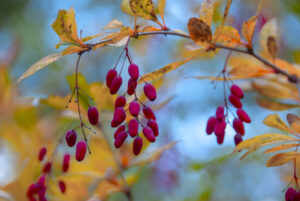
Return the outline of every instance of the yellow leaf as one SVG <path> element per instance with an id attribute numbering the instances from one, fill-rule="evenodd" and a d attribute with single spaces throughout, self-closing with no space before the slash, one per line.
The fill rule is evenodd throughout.
<path id="1" fill-rule="evenodd" d="M 294 152 L 287 152 L 285 153 L 280 153 L 275 155 L 268 160 L 266 164 L 267 167 L 278 166 L 282 165 L 300 156 L 300 153 Z"/>
<path id="2" fill-rule="evenodd" d="M 62 51 L 62 55 L 69 55 L 75 53 L 84 52 L 82 51 L 86 51 L 89 49 L 87 48 L 75 45 L 71 45 Z"/>
<path id="3" fill-rule="evenodd" d="M 291 141 L 297 141 L 297 139 L 287 135 L 280 134 L 274 133 L 276 134 L 265 134 L 259 135 L 249 139 L 245 140 L 240 143 L 235 147 L 234 152 L 236 152 L 245 149 L 253 149 L 267 145 L 272 142 L 276 142 Z"/>
<path id="4" fill-rule="evenodd" d="M 269 57 L 270 55 L 268 49 L 267 42 L 269 37 L 274 37 L 277 41 L 278 37 L 278 24 L 276 19 L 275 18 L 268 20 L 265 24 L 260 31 L 259 36 L 260 46 L 261 44 L 262 50 L 262 54 Z"/>
<path id="5" fill-rule="evenodd" d="M 268 115 L 263 121 L 264 124 L 270 127 L 276 128 L 286 132 L 292 133 L 291 129 L 288 127 L 280 117 L 280 116 L 277 115 L 279 114 L 270 114 L 272 115 Z"/>
<path id="6" fill-rule="evenodd" d="M 274 62 L 275 65 L 282 69 L 283 69 L 289 73 L 293 75 L 296 75 L 298 78 L 300 75 L 300 69 L 294 66 L 288 62 L 284 60 L 279 59 L 275 59 Z"/>
<path id="7" fill-rule="evenodd" d="M 291 89 L 285 86 L 281 85 L 277 83 L 272 83 L 264 81 L 260 81 L 262 82 L 252 82 L 252 86 L 254 90 L 255 90 L 262 95 L 272 98 L 284 99 L 293 98 L 294 98 L 294 95 Z"/>
<path id="8" fill-rule="evenodd" d="M 284 144 L 278 145 L 269 149 L 268 148 L 265 152 L 264 150 L 264 153 L 270 153 L 280 151 L 285 150 L 290 148 L 299 146 L 299 143 L 294 143 L 290 144 Z"/>
<path id="9" fill-rule="evenodd" d="M 188 24 L 188 28 L 191 39 L 196 43 L 200 45 L 206 45 L 206 44 L 211 42 L 212 38 L 212 33 L 210 28 L 209 25 L 208 25 L 200 19 L 194 18 L 190 18 Z"/>
<path id="10" fill-rule="evenodd" d="M 259 105 L 264 108 L 275 111 L 281 111 L 291 109 L 296 107 L 300 107 L 300 105 L 295 104 L 291 104 L 279 102 L 271 99 L 261 98 L 263 97 L 257 97 L 256 100 L 258 104 Z"/>
<path id="11" fill-rule="evenodd" d="M 213 36 L 213 41 L 216 42 L 222 43 L 227 46 L 233 47 L 237 46 L 241 44 L 241 41 L 239 33 L 235 28 L 228 26 L 222 26 L 224 27 L 218 26 Z"/>
<path id="12" fill-rule="evenodd" d="M 203 1 L 203 2 L 200 7 L 199 14 L 199 19 L 200 19 L 204 22 L 209 26 L 211 26 L 213 18 L 214 10 L 213 4 L 211 0 L 207 0 Z"/>
<path id="13" fill-rule="evenodd" d="M 268 51 L 273 59 L 275 59 L 277 51 L 277 45 L 275 37 L 271 36 L 269 36 L 267 42 Z"/>
<path id="14" fill-rule="evenodd" d="M 22 80 L 28 77 L 52 63 L 59 59 L 59 58 L 63 56 L 61 53 L 56 53 L 54 54 L 48 55 L 48 56 L 43 58 L 37 62 L 27 69 L 25 73 L 17 80 L 16 84 L 17 84 Z"/>
<path id="15" fill-rule="evenodd" d="M 194 53 L 194 55 L 190 56 L 190 57 L 183 60 L 172 63 L 165 66 L 159 69 L 145 75 L 140 78 L 138 82 L 139 83 L 152 81 L 161 77 L 165 74 L 171 71 L 176 69 L 182 65 L 188 62 L 196 57 L 206 51 L 203 49 L 200 50 Z"/>
<path id="16" fill-rule="evenodd" d="M 113 96 L 109 93 L 109 89 L 107 88 L 105 84 L 96 82 L 89 85 L 89 91 L 92 96 L 93 100 L 97 107 L 99 111 L 103 110 L 104 109 L 109 110 L 113 110 L 114 108 L 114 104 L 115 100 L 117 97 L 117 95 L 113 95 Z"/>
<path id="17" fill-rule="evenodd" d="M 56 19 L 51 26 L 58 35 L 60 37 L 61 41 L 68 42 L 72 43 L 77 44 L 83 45 L 82 41 L 78 38 L 77 31 L 77 25 L 75 19 L 75 13 L 72 7 L 68 11 L 64 10 L 59 10 L 59 12 Z M 57 49 L 59 46 L 58 44 Z"/>
<path id="18" fill-rule="evenodd" d="M 104 34 L 105 33 L 101 33 L 91 36 L 84 37 L 82 40 L 84 42 L 91 40 L 100 36 Z"/>
<path id="19" fill-rule="evenodd" d="M 267 69 L 257 66 L 239 65 L 240 66 L 236 66 L 229 71 L 229 75 L 230 74 L 234 76 L 249 77 L 258 77 L 263 76 L 270 73 L 271 71 L 268 69 Z"/>
<path id="20" fill-rule="evenodd" d="M 289 113 L 288 115 L 287 113 L 287 120 L 291 128 L 296 132 L 300 134 L 300 118 L 297 116 L 293 114 Z"/>
<path id="21" fill-rule="evenodd" d="M 167 0 L 158 0 L 158 10 L 164 25 L 165 26 L 166 26 L 164 18 L 164 12 L 166 1 Z"/>
<path id="22" fill-rule="evenodd" d="M 122 29 L 124 26 L 122 22 L 116 19 L 115 19 L 111 21 L 103 28 L 103 30 L 112 29 Z"/>

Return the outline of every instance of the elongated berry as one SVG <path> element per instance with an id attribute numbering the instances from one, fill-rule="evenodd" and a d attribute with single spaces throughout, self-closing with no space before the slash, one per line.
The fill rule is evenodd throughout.
<path id="1" fill-rule="evenodd" d="M 43 160 L 47 152 L 47 151 L 46 147 L 42 147 L 39 152 L 38 156 L 38 160 L 41 161 Z"/>
<path id="2" fill-rule="evenodd" d="M 157 137 L 159 135 L 159 131 L 158 126 L 155 120 L 151 119 L 147 122 L 147 126 L 151 128 L 155 137 Z"/>
<path id="3" fill-rule="evenodd" d="M 216 118 L 221 121 L 224 119 L 224 107 L 223 106 L 219 106 L 216 110 Z"/>
<path id="4" fill-rule="evenodd" d="M 151 128 L 147 126 L 143 128 L 143 133 L 146 138 L 149 142 L 155 142 L 155 137 L 153 132 Z"/>
<path id="5" fill-rule="evenodd" d="M 120 148 L 123 144 L 128 136 L 127 132 L 123 131 L 122 132 L 121 131 L 115 140 L 114 143 L 115 148 Z"/>
<path id="6" fill-rule="evenodd" d="M 247 113 L 242 109 L 238 109 L 236 112 L 238 117 L 239 117 L 240 120 L 246 123 L 251 123 L 251 120 Z"/>
<path id="7" fill-rule="evenodd" d="M 70 158 L 71 157 L 70 154 L 69 155 L 68 153 L 64 155 L 62 167 L 62 170 L 65 174 L 67 172 L 69 168 L 69 164 Z"/>
<path id="8" fill-rule="evenodd" d="M 139 122 L 135 119 L 131 119 L 128 125 L 128 132 L 131 137 L 135 137 L 138 133 Z"/>
<path id="9" fill-rule="evenodd" d="M 243 141 L 242 136 L 240 133 L 236 133 L 234 137 L 234 141 L 236 146 Z"/>
<path id="10" fill-rule="evenodd" d="M 132 79 L 131 77 L 128 81 L 128 86 L 127 91 L 128 95 L 130 95 L 134 94 L 137 86 L 137 81 Z"/>
<path id="11" fill-rule="evenodd" d="M 89 107 L 88 110 L 88 117 L 90 124 L 95 125 L 98 123 L 99 113 L 96 107 Z"/>
<path id="12" fill-rule="evenodd" d="M 117 75 L 117 71 L 113 69 L 112 69 L 110 70 L 109 70 L 106 76 L 106 84 L 109 89 L 113 80 Z"/>
<path id="13" fill-rule="evenodd" d="M 116 131 L 115 131 L 114 135 L 114 139 L 116 139 L 120 132 L 125 131 L 125 125 L 121 125 L 121 127 L 120 125 Z"/>
<path id="14" fill-rule="evenodd" d="M 120 125 L 126 118 L 126 114 L 123 108 L 120 107 L 116 109 L 113 116 L 113 121 L 112 119 L 111 125 L 112 127 L 116 127 Z"/>
<path id="15" fill-rule="evenodd" d="M 299 191 L 295 193 L 294 200 L 292 201 L 300 201 L 300 192 Z"/>
<path id="16" fill-rule="evenodd" d="M 143 141 L 141 137 L 139 137 L 139 136 L 135 138 L 133 142 L 133 153 L 136 155 L 138 155 L 141 151 L 143 145 Z"/>
<path id="17" fill-rule="evenodd" d="M 285 194 L 285 197 L 286 201 L 294 201 L 295 199 L 294 200 L 296 193 L 296 192 L 294 188 L 290 187 L 290 189 L 289 187 Z"/>
<path id="18" fill-rule="evenodd" d="M 128 72 L 130 76 L 133 80 L 137 80 L 139 76 L 139 69 L 137 65 L 135 64 L 130 64 L 128 68 Z"/>
<path id="19" fill-rule="evenodd" d="M 110 92 L 112 95 L 117 93 L 120 88 L 122 84 L 122 77 L 118 76 L 114 77 L 110 86 Z"/>
<path id="20" fill-rule="evenodd" d="M 83 160 L 86 154 L 86 142 L 84 141 L 79 141 L 76 146 L 76 150 L 75 157 L 78 162 L 79 162 Z"/>
<path id="21" fill-rule="evenodd" d="M 47 162 L 44 166 L 43 169 L 43 173 L 45 173 L 45 174 L 50 172 L 51 171 L 52 163 L 51 162 Z"/>
<path id="22" fill-rule="evenodd" d="M 223 133 L 218 135 L 217 138 L 217 142 L 219 145 L 223 144 L 225 135 L 225 130 Z"/>
<path id="23" fill-rule="evenodd" d="M 32 198 L 34 194 L 36 194 L 37 193 L 39 189 L 39 185 L 35 183 L 31 183 L 33 184 L 30 184 L 27 190 L 27 196 L 28 198 Z"/>
<path id="24" fill-rule="evenodd" d="M 73 147 L 75 145 L 77 138 L 77 134 L 75 130 L 69 130 L 66 134 L 65 138 L 68 146 L 71 147 Z"/>
<path id="25" fill-rule="evenodd" d="M 213 116 L 209 118 L 207 122 L 206 129 L 206 133 L 209 135 L 213 133 L 215 128 L 215 125 L 217 121 L 216 117 Z"/>
<path id="26" fill-rule="evenodd" d="M 137 117 L 139 115 L 140 109 L 140 104 L 136 101 L 132 101 L 129 105 L 129 112 L 130 112 L 132 116 Z"/>
<path id="27" fill-rule="evenodd" d="M 229 97 L 229 100 L 232 105 L 237 108 L 242 108 L 242 104 L 239 98 L 234 95 L 231 94 Z"/>
<path id="28" fill-rule="evenodd" d="M 244 95 L 243 91 L 240 87 L 236 85 L 232 85 L 230 89 L 231 93 L 240 99 L 244 97 Z"/>
<path id="29" fill-rule="evenodd" d="M 119 107 L 124 107 L 126 104 L 126 98 L 123 96 L 118 96 L 115 102 L 115 109 L 117 109 Z"/>
<path id="30" fill-rule="evenodd" d="M 148 119 L 151 119 L 156 120 L 156 118 L 154 114 L 154 113 L 151 108 L 147 107 L 145 107 L 143 108 L 143 112 L 144 116 Z"/>
<path id="31" fill-rule="evenodd" d="M 234 130 L 242 135 L 246 134 L 245 133 L 244 125 L 242 121 L 240 119 L 236 118 L 233 120 L 233 126 Z"/>
<path id="32" fill-rule="evenodd" d="M 217 137 L 219 136 L 223 136 L 225 135 L 226 123 L 225 121 L 216 121 L 215 127 L 214 128 L 214 132 Z"/>
<path id="33" fill-rule="evenodd" d="M 151 84 L 150 83 L 146 83 L 144 86 L 144 93 L 146 96 L 150 101 L 154 101 L 155 100 L 157 96 L 155 87 Z"/>
<path id="34" fill-rule="evenodd" d="M 45 186 L 46 177 L 47 176 L 43 175 L 39 177 L 37 184 L 40 186 Z"/>
<path id="35" fill-rule="evenodd" d="M 64 181 L 60 180 L 58 183 L 59 188 L 62 193 L 65 193 L 66 191 L 66 185 Z"/>

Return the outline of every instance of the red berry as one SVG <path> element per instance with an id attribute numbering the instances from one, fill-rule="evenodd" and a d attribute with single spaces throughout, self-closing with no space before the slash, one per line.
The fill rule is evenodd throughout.
<path id="1" fill-rule="evenodd" d="M 229 100 L 232 105 L 237 108 L 242 108 L 242 104 L 239 98 L 234 95 L 231 94 L 229 97 Z"/>
<path id="2" fill-rule="evenodd" d="M 234 137 L 234 141 L 236 146 L 243 141 L 242 136 L 240 133 L 236 133 Z"/>
<path id="3" fill-rule="evenodd" d="M 64 181 L 60 180 L 58 183 L 59 188 L 62 193 L 65 193 L 66 191 L 66 185 Z"/>
<path id="4" fill-rule="evenodd" d="M 144 116 L 148 119 L 151 119 L 156 120 L 156 118 L 154 114 L 154 113 L 151 108 L 147 107 L 145 107 L 143 108 L 143 112 Z"/>
<path id="5" fill-rule="evenodd" d="M 125 125 L 120 126 L 115 132 L 114 135 L 114 139 L 116 139 L 120 132 L 125 131 Z"/>
<path id="6" fill-rule="evenodd" d="M 86 147 L 87 149 L 86 144 L 86 142 L 84 141 L 80 141 L 77 143 L 75 157 L 78 162 L 82 161 L 84 159 L 86 152 Z"/>
<path id="7" fill-rule="evenodd" d="M 224 107 L 223 106 L 219 106 L 216 111 L 216 118 L 221 121 L 224 119 Z"/>
<path id="8" fill-rule="evenodd" d="M 143 128 L 143 133 L 145 137 L 146 137 L 149 142 L 155 142 L 155 137 L 153 132 L 152 129 L 147 126 Z"/>
<path id="9" fill-rule="evenodd" d="M 138 102 L 136 101 L 132 101 L 129 106 L 129 112 L 130 112 L 132 116 L 137 117 L 139 114 L 140 110 L 140 106 Z"/>
<path id="10" fill-rule="evenodd" d="M 43 169 L 43 173 L 45 173 L 45 174 L 50 172 L 51 171 L 52 163 L 51 162 L 47 162 L 44 166 Z"/>
<path id="11" fill-rule="evenodd" d="M 242 121 L 240 119 L 236 118 L 235 118 L 233 122 L 233 126 L 234 130 L 242 135 L 246 134 L 245 133 L 244 125 Z"/>
<path id="12" fill-rule="evenodd" d="M 206 131 L 206 132 L 208 135 L 212 134 L 215 128 L 215 125 L 217 121 L 216 117 L 213 116 L 209 118 L 207 122 Z"/>
<path id="13" fill-rule="evenodd" d="M 46 186 L 39 186 L 38 189 L 38 193 L 39 201 L 46 201 L 45 195 L 46 193 Z"/>
<path id="14" fill-rule="evenodd" d="M 300 201 L 300 192 L 296 192 L 294 198 L 294 200 L 292 201 Z"/>
<path id="15" fill-rule="evenodd" d="M 34 197 L 31 197 L 29 201 L 36 201 L 38 200 Z"/>
<path id="16" fill-rule="evenodd" d="M 112 81 L 111 85 L 110 86 L 110 92 L 112 95 L 117 93 L 122 84 L 122 77 L 118 76 L 116 76 Z"/>
<path id="17" fill-rule="evenodd" d="M 130 95 L 134 94 L 137 86 L 137 81 L 132 79 L 131 77 L 128 81 L 128 86 L 127 91 L 128 95 Z"/>
<path id="18" fill-rule="evenodd" d="M 70 158 L 71 157 L 70 154 L 66 153 L 68 154 L 65 154 L 63 159 L 62 170 L 63 172 L 67 172 L 69 168 L 69 164 Z"/>
<path id="19" fill-rule="evenodd" d="M 89 107 L 88 110 L 88 117 L 90 124 L 95 125 L 98 123 L 99 114 L 97 108 L 95 107 Z"/>
<path id="20" fill-rule="evenodd" d="M 38 184 L 34 183 L 30 185 L 27 190 L 27 196 L 28 198 L 32 198 L 34 194 L 36 194 L 38 192 L 39 186 Z"/>
<path id="21" fill-rule="evenodd" d="M 109 70 L 106 76 L 106 84 L 108 88 L 110 88 L 112 81 L 117 75 L 117 71 L 113 69 Z"/>
<path id="22" fill-rule="evenodd" d="M 138 133 L 138 129 L 139 125 L 138 121 L 135 119 L 131 119 L 128 125 L 128 130 L 129 134 L 131 137 L 135 137 Z"/>
<path id="23" fill-rule="evenodd" d="M 138 155 L 141 151 L 143 145 L 143 141 L 141 137 L 139 137 L 139 136 L 135 138 L 133 142 L 133 153 L 136 155 Z"/>
<path id="24" fill-rule="evenodd" d="M 38 160 L 41 161 L 43 160 L 47 152 L 47 151 L 46 147 L 42 147 L 39 152 L 38 156 Z"/>
<path id="25" fill-rule="evenodd" d="M 251 123 L 251 120 L 247 113 L 242 109 L 238 109 L 236 112 L 240 120 L 246 123 Z"/>
<path id="26" fill-rule="evenodd" d="M 37 183 L 39 187 L 40 186 L 45 186 L 46 176 L 45 175 L 41 175 L 43 176 L 39 176 L 41 177 L 39 178 Z"/>
<path id="27" fill-rule="evenodd" d="M 151 128 L 155 137 L 157 137 L 159 135 L 159 131 L 158 126 L 155 120 L 151 119 L 147 122 L 147 126 Z"/>
<path id="28" fill-rule="evenodd" d="M 144 86 L 144 93 L 146 96 L 150 101 L 154 101 L 155 100 L 157 96 L 155 87 L 151 84 L 150 83 L 146 83 Z"/>
<path id="29" fill-rule="evenodd" d="M 225 135 L 225 132 L 223 132 L 223 133 L 217 136 L 217 142 L 219 145 L 223 144 Z"/>
<path id="30" fill-rule="evenodd" d="M 221 136 L 221 137 L 225 135 L 226 123 L 225 121 L 216 121 L 215 127 L 214 128 L 214 132 L 217 137 L 220 136 Z"/>
<path id="31" fill-rule="evenodd" d="M 237 97 L 241 99 L 242 97 L 243 99 L 244 95 L 243 91 L 240 87 L 236 85 L 232 85 L 230 89 L 231 93 Z"/>
<path id="32" fill-rule="evenodd" d="M 112 119 L 111 125 L 112 127 L 116 127 L 120 125 L 126 118 L 126 114 L 123 108 L 120 107 L 116 109 L 113 116 L 113 121 Z"/>
<path id="33" fill-rule="evenodd" d="M 115 109 L 119 107 L 124 107 L 126 104 L 126 98 L 124 96 L 121 96 L 117 97 L 117 98 L 115 102 Z"/>
<path id="34" fill-rule="evenodd" d="M 294 201 L 294 200 L 296 193 L 295 189 L 291 187 L 289 188 L 288 189 L 285 194 L 285 197 L 286 201 Z"/>
<path id="35" fill-rule="evenodd" d="M 122 132 L 121 131 L 115 140 L 114 143 L 115 148 L 120 148 L 123 144 L 125 141 L 128 135 L 127 132 L 123 131 Z"/>
<path id="36" fill-rule="evenodd" d="M 137 65 L 135 64 L 130 64 L 128 70 L 128 72 L 130 76 L 133 80 L 137 80 L 139 76 L 139 69 Z"/>
<path id="37" fill-rule="evenodd" d="M 75 145 L 77 138 L 77 134 L 75 130 L 69 130 L 66 134 L 65 138 L 68 146 L 71 147 L 73 147 Z"/>

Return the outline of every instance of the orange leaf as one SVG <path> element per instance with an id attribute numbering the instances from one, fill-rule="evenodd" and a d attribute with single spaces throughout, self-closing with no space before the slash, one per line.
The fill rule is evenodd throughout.
<path id="1" fill-rule="evenodd" d="M 282 85 L 278 83 L 273 83 L 262 80 L 258 81 L 260 82 L 252 82 L 252 88 L 262 95 L 265 96 L 272 98 L 284 99 L 293 98 L 294 98 L 295 95 L 291 89 L 286 86 Z"/>
<path id="2" fill-rule="evenodd" d="M 196 43 L 201 45 L 206 44 L 211 42 L 212 38 L 212 33 L 210 27 L 205 22 L 200 19 L 194 18 L 190 18 L 188 24 L 188 28 L 191 39 Z"/>
<path id="3" fill-rule="evenodd" d="M 293 114 L 289 113 L 288 115 L 287 113 L 287 120 L 291 128 L 296 132 L 300 134 L 300 118 L 297 116 Z"/>
<path id="4" fill-rule="evenodd" d="M 213 41 L 216 42 L 222 43 L 226 45 L 227 46 L 234 47 L 239 45 L 240 43 L 241 45 L 241 41 L 239 33 L 235 28 L 228 26 L 222 26 L 224 27 L 218 26 L 213 36 Z"/>
<path id="5" fill-rule="evenodd" d="M 166 1 L 167 0 L 159 0 L 158 3 L 158 10 L 164 25 L 165 26 L 166 26 L 164 18 L 164 12 Z"/>
<path id="6" fill-rule="evenodd" d="M 259 106 L 260 106 L 267 109 L 274 111 L 281 111 L 291 109 L 293 108 L 300 107 L 300 105 L 295 104 L 291 104 L 279 102 L 275 100 L 263 98 L 261 97 L 257 97 L 256 100 Z"/>
<path id="7" fill-rule="evenodd" d="M 275 155 L 268 160 L 266 164 L 267 167 L 278 166 L 282 165 L 300 156 L 300 153 L 294 152 L 287 152 L 285 153 L 280 153 Z"/>
<path id="8" fill-rule="evenodd" d="M 203 1 L 203 2 L 200 7 L 199 14 L 199 19 L 200 19 L 204 22 L 209 26 L 211 26 L 213 18 L 214 10 L 213 4 L 211 0 L 207 0 Z"/>
<path id="9" fill-rule="evenodd" d="M 294 143 L 290 144 L 284 144 L 278 145 L 269 149 L 268 148 L 265 152 L 264 150 L 264 153 L 271 153 L 273 152 L 285 150 L 290 148 L 299 146 L 299 143 Z"/>
<path id="10" fill-rule="evenodd" d="M 234 76 L 249 77 L 258 77 L 263 76 L 270 73 L 270 70 L 257 66 L 239 65 L 241 66 L 236 66 L 229 71 L 229 75 L 230 74 Z"/>

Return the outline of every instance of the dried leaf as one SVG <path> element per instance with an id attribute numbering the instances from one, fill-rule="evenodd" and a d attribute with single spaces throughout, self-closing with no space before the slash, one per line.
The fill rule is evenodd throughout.
<path id="1" fill-rule="evenodd" d="M 164 26 L 166 26 L 164 18 L 164 12 L 166 1 L 167 0 L 158 0 L 158 11 L 160 15 L 163 22 Z"/>
<path id="2" fill-rule="evenodd" d="M 280 116 L 277 115 L 279 114 L 270 114 L 272 115 L 268 115 L 263 121 L 264 124 L 270 127 L 276 128 L 289 133 L 292 133 L 291 129 L 290 129 L 280 117 Z"/>
<path id="3" fill-rule="evenodd" d="M 300 107 L 300 105 L 295 104 L 291 104 L 279 102 L 275 100 L 263 98 L 264 97 L 257 97 L 256 100 L 258 104 L 259 105 L 264 108 L 274 111 L 281 111 L 291 109 L 293 108 Z"/>
<path id="4" fill-rule="evenodd" d="M 91 40 L 100 36 L 104 34 L 105 33 L 101 33 L 91 36 L 84 37 L 82 40 L 84 42 Z"/>
<path id="5" fill-rule="evenodd" d="M 278 145 L 269 149 L 268 148 L 265 152 L 264 150 L 264 153 L 270 153 L 284 150 L 289 149 L 293 147 L 295 147 L 299 146 L 299 143 L 292 143 L 290 144 L 284 144 Z"/>
<path id="6" fill-rule="evenodd" d="M 228 26 L 222 26 L 224 27 L 218 26 L 213 36 L 213 41 L 216 42 L 222 43 L 227 46 L 234 47 L 235 47 L 241 44 L 241 41 L 239 33 L 235 28 Z"/>
<path id="7" fill-rule="evenodd" d="M 260 44 L 263 50 L 263 55 L 269 56 L 271 54 L 269 54 L 267 42 L 269 37 L 274 37 L 278 42 L 278 32 L 279 34 L 278 28 L 278 24 L 276 19 L 274 18 L 269 20 L 265 23 L 265 24 L 260 31 L 259 36 L 259 38 Z"/>
<path id="8" fill-rule="evenodd" d="M 115 19 L 111 21 L 103 28 L 103 30 L 112 29 L 122 29 L 124 26 L 122 22 L 116 19 Z"/>
<path id="9" fill-rule="evenodd" d="M 135 16 L 133 15 L 135 15 L 131 10 L 129 6 L 129 0 L 122 0 L 121 6 L 121 10 L 125 13 L 129 15 Z"/>
<path id="10" fill-rule="evenodd" d="M 271 36 L 269 36 L 267 42 L 267 44 L 268 50 L 272 58 L 275 59 L 277 51 L 277 45 L 275 37 Z"/>
<path id="11" fill-rule="evenodd" d="M 25 73 L 17 80 L 16 84 L 17 84 L 22 80 L 28 77 L 52 63 L 59 59 L 59 58 L 63 56 L 61 53 L 56 53 L 54 54 L 48 55 L 48 56 L 43 58 L 37 62 L 27 69 Z"/>
<path id="12" fill-rule="evenodd" d="M 252 82 L 252 86 L 254 90 L 255 90 L 262 95 L 272 98 L 284 99 L 293 98 L 294 96 L 294 95 L 291 89 L 285 86 L 281 85 L 277 83 L 273 83 L 262 81 L 260 82 Z"/>
<path id="13" fill-rule="evenodd" d="M 296 132 L 300 134 L 300 118 L 297 116 L 293 114 L 289 113 L 288 115 L 287 113 L 287 120 L 291 128 Z"/>
<path id="14" fill-rule="evenodd" d="M 200 19 L 194 18 L 190 18 L 188 24 L 188 28 L 191 39 L 196 43 L 200 45 L 206 44 L 211 42 L 212 38 L 212 33 L 210 28 L 205 22 Z"/>
<path id="15" fill-rule="evenodd" d="M 250 77 L 259 77 L 263 76 L 272 72 L 271 70 L 263 68 L 259 66 L 252 66 L 244 65 L 240 65 L 232 68 L 229 72 L 232 76 Z"/>
<path id="16" fill-rule="evenodd" d="M 209 26 L 211 26 L 213 18 L 214 10 L 213 4 L 211 0 L 207 0 L 203 1 L 203 2 L 200 7 L 199 14 L 199 19 L 200 19 L 204 22 Z"/>
<path id="17" fill-rule="evenodd" d="M 300 156 L 300 153 L 294 152 L 287 152 L 285 153 L 280 153 L 275 155 L 268 160 L 266 164 L 267 167 L 278 166 L 282 165 Z"/>
<path id="18" fill-rule="evenodd" d="M 243 141 L 235 147 L 234 152 L 236 152 L 245 149 L 254 149 L 258 147 L 263 147 L 261 146 L 267 145 L 272 142 L 276 142 L 291 141 L 297 141 L 297 139 L 287 135 L 276 133 L 274 134 L 265 134 L 259 135 L 249 139 Z"/>
<path id="19" fill-rule="evenodd" d="M 171 71 L 176 69 L 182 65 L 188 62 L 196 57 L 205 51 L 206 50 L 202 49 L 198 51 L 197 51 L 191 56 L 190 57 L 183 60 L 172 63 L 165 66 L 159 69 L 145 75 L 140 78 L 138 82 L 139 83 L 152 81 L 161 77 L 167 73 Z"/>

